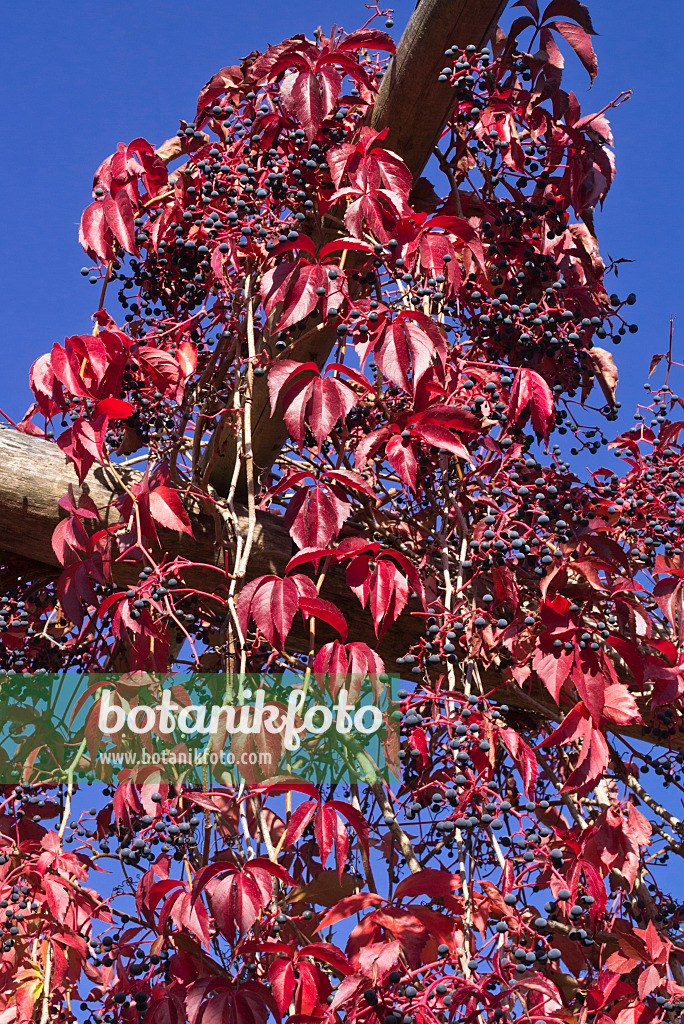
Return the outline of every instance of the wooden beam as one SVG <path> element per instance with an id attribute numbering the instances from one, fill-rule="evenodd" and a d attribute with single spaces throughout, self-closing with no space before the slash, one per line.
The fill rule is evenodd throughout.
<path id="1" fill-rule="evenodd" d="M 46 566 L 56 578 L 61 568 L 51 545 L 52 532 L 65 513 L 58 503 L 71 484 L 77 499 L 82 491 L 89 493 L 108 524 L 119 521 L 113 502 L 122 492 L 114 476 L 101 466 L 91 472 L 80 487 L 76 482 L 74 471 L 55 444 L 0 426 L 0 549 L 27 560 L 26 579 L 33 579 L 36 572 L 44 582 Z M 383 657 L 388 671 L 396 671 L 396 659 L 418 640 L 424 628 L 424 617 L 409 613 L 421 611 L 416 601 L 410 599 L 408 608 L 378 641 L 370 618 L 348 586 L 342 568 L 331 569 L 320 595 L 338 606 L 350 627 L 349 640 L 364 641 Z M 179 556 L 202 564 L 184 570 L 181 577 L 190 586 L 214 593 L 225 578 L 214 568 L 221 556 L 221 546 L 215 542 L 217 525 L 212 516 L 190 511 L 194 537 L 160 529 L 161 548 L 172 558 Z M 259 511 L 249 575 L 283 574 L 293 548 L 281 516 Z M 501 687 L 502 673 L 491 667 L 482 677 L 485 690 L 497 689 L 497 699 L 523 711 L 557 721 L 559 714 L 557 706 L 534 676 L 529 692 L 510 684 Z M 297 614 L 288 641 L 288 649 L 295 652 L 308 651 L 309 631 L 301 615 Z M 118 563 L 113 566 L 114 582 L 125 585 L 137 580 L 139 564 Z M 338 636 L 322 623 L 317 623 L 317 642 L 326 642 Z M 141 474 L 132 470 L 117 471 L 128 487 L 141 480 Z M 665 743 L 678 750 L 684 748 L 684 734 L 677 732 Z M 616 731 L 639 739 L 641 727 L 620 726 Z M 247 513 L 239 509 L 240 531 L 247 533 Z M 650 714 L 643 708 L 644 721 L 650 722 Z M 658 745 L 663 742 L 649 738 Z"/>
<path id="2" fill-rule="evenodd" d="M 57 578 L 62 568 L 52 546 L 52 535 L 58 523 L 67 514 L 58 504 L 71 485 L 76 499 L 85 491 L 100 509 L 105 525 L 116 524 L 120 520 L 114 503 L 123 492 L 113 473 L 100 466 L 90 472 L 82 485 L 78 485 L 74 470 L 56 444 L 0 426 L 0 550 L 27 560 L 25 578 L 46 582 Z M 222 563 L 224 548 L 219 542 L 222 525 L 217 517 L 189 509 L 194 536 L 159 529 L 161 550 L 171 559 L 180 557 L 200 564 L 186 567 L 179 575 L 188 586 L 214 594 L 226 585 L 226 577 L 214 567 Z M 420 637 L 423 620 L 405 613 L 378 643 L 371 619 L 347 585 L 343 568 L 332 568 L 320 596 L 337 604 L 350 626 L 350 639 L 366 642 L 391 663 Z M 283 576 L 294 549 L 282 516 L 257 510 L 257 524 L 247 578 L 271 573 Z M 309 628 L 298 613 L 288 640 L 288 649 L 292 652 L 308 651 Z M 141 565 L 133 562 L 118 562 L 111 567 L 115 584 L 127 586 L 137 581 Z M 143 479 L 137 470 L 117 468 L 117 473 L 128 488 Z M 325 642 L 335 639 L 339 635 L 324 624 L 318 623 L 317 640 Z M 237 510 L 241 534 L 246 537 L 248 526 L 247 511 L 238 505 Z M 411 610 L 418 610 L 417 603 L 410 602 Z M 306 572 L 305 566 L 296 571 Z"/>
<path id="3" fill-rule="evenodd" d="M 56 568 L 60 565 L 52 546 L 52 535 L 57 524 L 66 514 L 59 506 L 59 500 L 73 487 L 76 498 L 83 492 L 88 493 L 100 510 L 106 525 L 118 522 L 118 512 L 112 503 L 122 492 L 113 474 L 101 466 L 90 471 L 82 486 L 78 485 L 74 470 L 56 444 L 0 426 L 0 549 Z M 216 586 L 218 574 L 211 568 L 220 557 L 220 547 L 217 543 L 217 524 L 211 516 L 198 514 L 190 511 L 194 537 L 160 529 L 161 546 L 170 558 L 180 557 L 204 563 L 204 569 L 188 571 L 186 578 L 193 585 L 209 589 Z M 270 514 L 258 512 L 253 557 L 250 571 L 252 576 L 282 571 L 292 548 L 292 542 L 282 520 Z M 115 582 L 126 584 L 137 577 L 140 566 L 120 564 L 113 569 Z M 125 485 L 130 487 L 143 477 L 138 471 L 116 468 Z M 245 532 L 247 524 L 246 512 L 240 508 L 241 527 Z"/>
<path id="4" fill-rule="evenodd" d="M 388 128 L 388 135 L 384 144 L 403 158 L 415 178 L 419 177 L 429 159 L 454 106 L 454 91 L 448 84 L 438 82 L 438 76 L 445 61 L 444 50 L 452 44 L 463 48 L 472 43 L 479 48 L 488 41 L 508 0 L 419 0 L 384 76 L 371 116 L 371 126 L 379 131 Z M 281 412 L 278 408 L 272 417 L 266 376 L 255 379 L 252 403 L 252 448 L 256 473 L 267 471 L 274 463 L 288 435 Z M 227 494 L 231 483 L 236 455 L 234 436 L 228 432 L 213 441 L 220 453 L 213 466 L 210 482 L 219 494 Z M 324 327 L 315 337 L 299 346 L 293 345 L 287 357 L 302 362 L 313 361 L 321 368 L 325 365 L 336 342 L 336 330 Z M 244 499 L 246 492 L 246 478 L 242 474 L 237 493 Z M 356 261 L 352 257 L 347 268 L 352 269 Z"/>
<path id="5" fill-rule="evenodd" d="M 0 550 L 30 560 L 29 573 L 39 567 L 50 567 L 54 579 L 62 569 L 52 546 L 52 536 L 57 523 L 68 514 L 58 504 L 72 486 L 76 500 L 83 491 L 90 496 L 102 513 L 104 523 L 111 526 L 120 520 L 114 503 L 123 492 L 114 474 L 100 466 L 90 472 L 82 485 L 78 485 L 74 470 L 56 444 L 0 426 Z M 217 516 L 189 509 L 194 536 L 159 529 L 161 550 L 171 559 L 180 557 L 199 564 L 182 570 L 182 579 L 190 586 L 213 594 L 227 580 L 215 567 L 223 562 L 223 546 L 219 543 L 222 524 Z M 420 636 L 422 621 L 407 614 L 378 644 L 370 617 L 347 586 L 344 571 L 338 568 L 330 572 L 322 593 L 323 597 L 336 603 L 350 624 L 351 639 L 362 640 L 378 649 L 390 662 Z M 283 575 L 294 548 L 282 516 L 257 510 L 257 524 L 247 578 L 271 573 Z M 112 566 L 114 583 L 127 585 L 137 580 L 141 563 L 121 562 Z M 288 645 L 292 651 L 308 650 L 309 632 L 301 616 L 297 615 Z M 117 467 L 117 473 L 128 488 L 142 480 L 142 474 L 134 470 Z M 237 506 L 240 530 L 243 536 L 247 535 L 248 519 L 246 509 Z M 324 641 L 334 639 L 338 634 L 321 624 L 317 636 Z"/>
<path id="6" fill-rule="evenodd" d="M 488 42 L 508 0 L 419 0 L 399 43 L 396 52 L 381 83 L 371 120 L 372 127 L 378 131 L 388 128 L 388 133 L 384 145 L 400 155 L 416 178 L 421 174 L 438 141 L 455 104 L 454 91 L 448 83 L 439 83 L 438 77 L 444 65 L 450 63 L 444 56 L 444 50 L 453 45 L 463 48 L 473 43 L 478 49 Z"/>

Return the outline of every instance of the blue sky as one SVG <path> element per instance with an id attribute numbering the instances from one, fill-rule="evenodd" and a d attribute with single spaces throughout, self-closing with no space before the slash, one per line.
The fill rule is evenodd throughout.
<path id="1" fill-rule="evenodd" d="M 215 70 L 288 35 L 330 26 L 333 20 L 350 30 L 364 22 L 367 12 L 360 0 L 342 0 L 333 6 L 314 0 L 252 0 L 248 3 L 207 0 L 200 6 L 175 0 L 120 1 L 112 6 L 70 0 L 65 4 L 27 3 L 4 7 L 2 57 L 5 70 L 0 87 L 4 116 L 2 175 L 2 229 L 0 235 L 2 335 L 1 346 L 0 407 L 16 418 L 29 405 L 28 370 L 32 360 L 66 335 L 90 331 L 97 290 L 78 271 L 88 262 L 78 244 L 77 227 L 96 166 L 122 142 L 142 135 L 157 145 L 175 132 L 180 117 L 191 118 L 199 89 Z M 632 422 L 633 402 L 642 396 L 651 352 L 666 350 L 669 318 L 681 308 L 682 277 L 681 126 L 682 92 L 677 24 L 682 25 L 681 6 L 669 0 L 645 7 L 636 0 L 621 0 L 617 19 L 615 0 L 594 0 L 589 4 L 598 33 L 599 76 L 593 90 L 587 94 L 588 77 L 573 56 L 568 61 L 569 82 L 575 87 L 585 113 L 598 109 L 623 89 L 634 89 L 634 98 L 611 114 L 616 137 L 618 177 L 597 225 L 602 254 L 635 260 L 621 268 L 619 281 L 609 283 L 609 291 L 636 292 L 639 300 L 633 311 L 640 333 L 627 336 L 615 352 L 620 371 L 624 426 Z M 414 6 L 411 0 L 396 3 L 394 36 L 397 40 Z M 681 353 L 683 323 L 675 340 Z"/>

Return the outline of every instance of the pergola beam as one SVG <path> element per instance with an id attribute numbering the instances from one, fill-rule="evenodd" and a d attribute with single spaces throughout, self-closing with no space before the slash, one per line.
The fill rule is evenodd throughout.
<path id="1" fill-rule="evenodd" d="M 111 525 L 119 521 L 114 501 L 123 493 L 114 475 L 101 466 L 90 472 L 80 487 L 75 481 L 73 468 L 55 444 L 0 426 L 0 548 L 29 561 L 27 578 L 44 567 L 56 577 L 62 569 L 52 546 L 52 533 L 65 513 L 58 503 L 72 485 L 76 500 L 85 491 L 102 511 L 104 522 Z M 336 604 L 351 627 L 349 640 L 362 641 L 373 647 L 384 660 L 388 671 L 396 669 L 395 660 L 419 639 L 424 628 L 424 616 L 409 613 L 421 611 L 417 601 L 410 601 L 407 609 L 378 641 L 375 635 L 371 617 L 348 587 L 343 569 L 334 566 L 327 576 L 320 596 Z M 225 584 L 225 576 L 215 568 L 221 557 L 222 546 L 216 543 L 221 524 L 207 513 L 190 512 L 193 537 L 167 530 L 159 530 L 161 549 L 170 559 L 180 557 L 199 564 L 185 567 L 179 575 L 187 586 L 220 595 L 220 586 Z M 294 548 L 281 516 L 259 511 L 249 566 L 249 577 L 270 573 L 282 575 Z M 552 720 L 559 718 L 559 710 L 537 680 L 530 693 L 511 684 L 501 686 L 502 674 L 493 666 L 484 673 L 482 681 L 486 690 L 497 689 L 497 698 L 525 712 L 543 715 Z M 299 613 L 287 640 L 289 651 L 308 651 L 309 630 Z M 138 580 L 140 562 L 113 562 L 112 573 L 115 584 L 128 585 Z M 117 473 L 128 488 L 141 480 L 142 473 L 117 468 Z M 327 642 L 338 635 L 320 621 L 317 625 L 317 640 Z M 684 749 L 684 734 L 675 733 L 670 740 L 673 749 Z M 639 738 L 640 727 L 619 726 L 620 733 Z M 242 534 L 246 534 L 248 522 L 245 510 L 237 512 Z M 46 582 L 42 572 L 39 582 Z"/>
<path id="2" fill-rule="evenodd" d="M 67 515 L 58 504 L 72 486 L 76 501 L 83 491 L 89 495 L 101 511 L 104 525 L 118 523 L 118 513 L 113 503 L 123 492 L 113 473 L 102 466 L 93 469 L 79 487 L 74 470 L 57 445 L 0 425 L 0 549 L 61 570 L 61 566 L 52 546 L 52 535 L 59 521 Z M 170 560 L 178 557 L 205 564 L 205 569 L 191 569 L 187 577 L 189 584 L 211 590 L 220 580 L 214 566 L 221 557 L 221 547 L 217 542 L 217 522 L 211 517 L 190 512 L 193 536 L 166 530 L 159 531 L 162 548 Z M 258 511 L 253 554 L 249 567 L 253 576 L 282 571 L 293 545 L 281 517 Z M 141 565 L 130 562 L 113 566 L 115 583 L 126 584 L 137 577 Z M 142 480 L 142 473 L 117 466 L 116 474 L 129 487 Z M 239 519 L 245 533 L 247 523 L 246 512 L 240 510 Z"/>
<path id="3" fill-rule="evenodd" d="M 444 51 L 451 44 L 463 48 L 471 44 L 479 48 L 488 42 L 508 0 L 419 0 L 398 45 L 397 50 L 383 78 L 372 113 L 371 125 L 376 130 L 389 129 L 384 145 L 401 156 L 415 179 L 421 174 L 438 141 L 455 104 L 454 89 L 447 83 L 439 83 L 438 78 L 445 62 Z"/>
<path id="4" fill-rule="evenodd" d="M 51 544 L 54 530 L 66 513 L 58 503 L 72 486 L 75 501 L 86 492 L 101 512 L 104 525 L 111 526 L 119 522 L 115 501 L 123 495 L 120 479 L 129 489 L 143 478 L 139 471 L 117 467 L 116 475 L 101 466 L 94 468 L 78 486 L 73 468 L 55 444 L 0 426 L 0 548 L 6 552 L 29 560 L 28 578 L 42 565 L 55 579 L 63 569 Z M 159 528 L 160 548 L 154 553 L 158 558 L 164 553 L 167 563 L 179 557 L 195 564 L 188 565 L 178 574 L 186 586 L 221 596 L 226 587 L 226 577 L 220 570 L 225 544 L 231 545 L 221 516 L 190 509 L 193 536 Z M 390 662 L 421 634 L 421 620 L 406 615 L 377 642 L 371 619 L 347 585 L 343 570 L 333 567 L 320 596 L 335 603 L 352 626 L 352 639 L 367 642 Z M 257 510 L 257 521 L 247 579 L 266 574 L 284 575 L 287 564 L 295 550 L 282 516 Z M 137 582 L 142 563 L 132 560 L 112 563 L 113 583 L 125 587 Z M 309 632 L 302 616 L 297 615 L 287 645 L 292 652 L 308 650 Z M 238 525 L 243 536 L 248 532 L 247 510 L 237 506 Z M 324 641 L 335 638 L 338 634 L 319 622 L 318 637 Z"/>

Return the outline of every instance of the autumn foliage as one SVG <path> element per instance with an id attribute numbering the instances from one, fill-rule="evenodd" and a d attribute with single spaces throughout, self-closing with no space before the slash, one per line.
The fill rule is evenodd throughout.
<path id="1" fill-rule="evenodd" d="M 60 753 L 37 721 L 11 723 L 18 746 L 13 784 L 3 785 L 0 833 L 0 1024 L 50 1020 L 166 1024 L 334 1024 L 479 1024 L 519 1020 L 640 1024 L 673 1020 L 684 1008 L 682 911 L 665 865 L 681 853 L 681 820 L 664 805 L 674 790 L 680 806 L 684 684 L 681 401 L 671 389 L 672 347 L 631 428 L 613 436 L 619 408 L 613 348 L 630 331 L 633 296 L 610 294 L 593 224 L 615 175 L 608 109 L 586 115 L 564 81 L 564 59 L 574 51 L 593 82 L 597 70 L 590 13 L 576 0 L 519 0 L 508 32 L 498 29 L 488 49 L 445 45 L 443 80 L 452 86 L 456 105 L 425 175 L 416 179 L 371 124 L 376 93 L 394 44 L 373 19 L 358 32 L 294 37 L 216 73 L 199 94 L 196 117 L 158 150 L 144 138 L 122 145 L 98 167 L 79 234 L 99 297 L 92 332 L 58 342 L 30 368 L 34 403 L 16 428 L 59 446 L 75 473 L 53 541 L 59 574 L 2 555 L 0 661 L 6 686 L 17 687 L 37 672 L 118 673 L 120 703 L 135 706 L 138 689 L 183 668 L 238 679 L 248 672 L 299 671 L 306 684 L 336 691 L 368 673 L 380 687 L 402 675 L 399 779 L 333 787 L 298 779 L 252 782 L 180 773 L 173 785 L 142 766 L 106 775 L 93 722 Z M 202 515 L 215 527 L 216 553 L 204 588 L 196 584 L 198 564 L 164 553 L 165 530 L 189 534 Z M 293 542 L 280 570 L 256 576 L 250 568 L 260 512 L 281 517 Z M 118 484 L 111 508 L 100 508 L 79 485 L 103 465 Z M 579 478 L 578 467 L 600 453 L 605 466 Z M 272 463 L 261 438 L 283 432 Z"/>

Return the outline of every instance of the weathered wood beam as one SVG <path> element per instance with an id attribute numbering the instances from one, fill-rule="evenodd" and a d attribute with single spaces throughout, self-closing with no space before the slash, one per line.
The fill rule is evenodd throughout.
<path id="1" fill-rule="evenodd" d="M 421 174 L 455 105 L 454 91 L 448 83 L 439 83 L 438 76 L 445 63 L 444 50 L 452 44 L 462 48 L 471 44 L 479 48 L 489 40 L 508 0 L 419 0 L 398 45 L 397 50 L 381 83 L 371 120 L 372 127 L 378 131 L 388 128 L 388 133 L 384 145 L 400 155 L 416 178 Z"/>
<path id="2" fill-rule="evenodd" d="M 58 504 L 71 485 L 76 501 L 82 492 L 87 493 L 101 511 L 104 524 L 111 525 L 120 521 L 114 502 L 123 492 L 113 473 L 100 466 L 90 472 L 82 485 L 78 485 L 74 470 L 56 444 L 0 426 L 0 550 L 27 560 L 25 578 L 45 582 L 60 575 L 61 566 L 52 546 L 52 536 L 57 523 L 68 514 Z M 220 533 L 226 530 L 217 516 L 189 509 L 194 536 L 159 529 L 161 550 L 170 559 L 180 557 L 199 564 L 187 567 L 178 575 L 190 587 L 220 596 L 229 581 L 216 567 L 224 563 Z M 370 617 L 346 584 L 344 570 L 332 567 L 321 596 L 335 603 L 349 624 L 351 639 L 368 643 L 390 663 L 420 636 L 422 620 L 405 613 L 378 643 Z M 283 575 L 294 548 L 282 516 L 257 510 L 257 524 L 247 578 L 271 573 Z M 139 562 L 126 561 L 113 563 L 112 574 L 114 583 L 127 586 L 137 581 L 141 566 Z M 294 653 L 308 650 L 309 628 L 298 613 L 288 640 L 288 649 Z M 140 481 L 143 475 L 135 470 L 117 467 L 116 473 L 128 488 Z M 339 636 L 323 623 L 318 623 L 317 638 L 325 643 Z M 248 520 L 246 509 L 237 506 L 240 531 L 243 537 L 247 536 Z"/>
<path id="3" fill-rule="evenodd" d="M 113 502 L 122 492 L 115 476 L 102 467 L 93 470 L 79 487 L 73 469 L 55 444 L 0 426 L 0 549 L 27 560 L 26 578 L 46 582 L 45 567 L 56 577 L 61 568 L 51 545 L 53 530 L 65 514 L 58 502 L 71 485 L 77 498 L 83 490 L 89 494 L 109 524 L 119 521 Z M 369 614 L 348 587 L 343 569 L 332 568 L 320 595 L 338 606 L 349 625 L 349 640 L 366 642 L 381 654 L 389 671 L 396 669 L 395 662 L 421 635 L 424 619 L 405 611 L 378 641 Z M 221 557 L 221 546 L 215 542 L 217 525 L 212 515 L 190 511 L 194 537 L 160 529 L 161 548 L 172 558 L 179 556 L 202 564 L 182 570 L 182 579 L 190 586 L 213 593 L 226 578 L 214 568 Z M 293 547 L 281 516 L 259 511 L 249 574 L 253 576 L 269 573 L 283 574 Z M 558 720 L 558 708 L 536 679 L 529 694 L 512 685 L 500 685 L 504 674 L 491 667 L 482 678 L 486 691 L 497 689 L 497 698 L 524 713 Z M 292 652 L 308 651 L 309 630 L 298 613 L 287 642 Z M 113 581 L 126 585 L 137 579 L 140 564 L 114 563 Z M 142 475 L 134 470 L 117 470 L 127 487 L 139 481 Z M 317 623 L 317 642 L 334 639 L 337 635 L 321 622 Z M 654 740 L 674 749 L 684 749 L 684 734 L 676 732 L 667 742 Z M 643 734 L 640 727 L 619 726 L 616 732 L 638 738 Z M 243 509 L 239 513 L 241 531 L 246 534 L 247 516 Z M 420 612 L 417 602 L 409 601 L 409 611 Z M 650 723 L 650 714 L 644 710 L 644 720 Z"/>
<path id="4" fill-rule="evenodd" d="M 66 514 L 59 506 L 59 501 L 72 485 L 77 499 L 82 491 L 88 493 L 100 510 L 106 526 L 118 522 L 118 512 L 112 503 L 122 492 L 114 474 L 100 466 L 90 471 L 82 486 L 78 485 L 74 470 L 56 444 L 0 426 L 0 549 L 59 569 L 59 562 L 52 547 L 52 534 L 57 524 Z M 190 584 L 212 590 L 220 579 L 212 567 L 222 555 L 217 542 L 217 524 L 211 516 L 190 512 L 194 536 L 163 530 L 159 531 L 162 547 L 171 559 L 179 557 L 205 564 L 203 569 L 188 571 L 187 578 Z M 275 516 L 259 512 L 251 567 L 251 575 L 282 571 L 293 545 L 282 521 Z M 139 566 L 122 563 L 114 568 L 114 582 L 127 583 L 138 576 Z M 134 470 L 116 467 L 118 475 L 129 487 L 141 480 L 142 474 Z M 246 530 L 246 512 L 240 510 L 241 527 Z"/>
<path id="5" fill-rule="evenodd" d="M 371 117 L 371 126 L 379 131 L 389 129 L 384 145 L 403 157 L 415 178 L 419 177 L 429 159 L 454 106 L 454 92 L 447 83 L 439 83 L 438 77 L 445 60 L 444 51 L 450 44 L 464 47 L 470 44 L 480 47 L 488 41 L 508 0 L 419 0 L 384 76 Z M 264 472 L 272 466 L 288 435 L 280 408 L 271 416 L 267 380 L 266 376 L 255 379 L 252 403 L 252 448 L 256 473 Z M 287 357 L 302 362 L 311 361 L 323 368 L 336 342 L 336 329 L 324 327 L 315 337 L 301 345 L 293 345 Z M 221 452 L 212 469 L 211 482 L 219 494 L 228 494 L 236 456 L 235 440 L 228 432 L 222 437 L 212 439 Z M 244 474 L 240 478 L 239 493 L 244 499 L 246 482 Z M 356 260 L 351 258 L 347 266 L 352 269 Z"/>
<path id="6" fill-rule="evenodd" d="M 85 491 L 100 509 L 104 523 L 111 526 L 120 520 L 113 503 L 123 492 L 114 474 L 100 466 L 90 472 L 82 485 L 78 485 L 74 470 L 56 444 L 0 426 L 0 550 L 30 560 L 29 573 L 37 566 L 52 568 L 54 578 L 62 569 L 52 546 L 52 535 L 59 521 L 67 515 L 58 503 L 72 486 L 76 500 Z M 194 536 L 159 529 L 161 549 L 170 559 L 180 557 L 200 564 L 186 567 L 180 575 L 189 586 L 211 593 L 219 593 L 227 578 L 214 567 L 222 565 L 224 548 L 219 542 L 225 529 L 219 517 L 189 509 Z M 394 659 L 420 635 L 421 621 L 406 614 L 378 645 L 370 617 L 346 585 L 344 572 L 338 568 L 330 573 L 321 596 L 336 603 L 350 624 L 351 639 L 362 640 L 374 646 L 388 659 Z M 294 547 L 282 517 L 269 512 L 257 511 L 257 524 L 247 578 L 270 573 L 283 575 Z M 112 568 L 114 582 L 123 586 L 137 581 L 141 563 L 117 562 Z M 308 650 L 309 632 L 299 614 L 290 637 L 290 649 L 294 651 Z M 143 475 L 135 470 L 117 467 L 116 473 L 128 488 L 140 481 Z M 247 510 L 237 507 L 239 525 L 243 538 L 248 533 Z M 319 623 L 318 636 L 325 641 L 338 635 Z"/>

